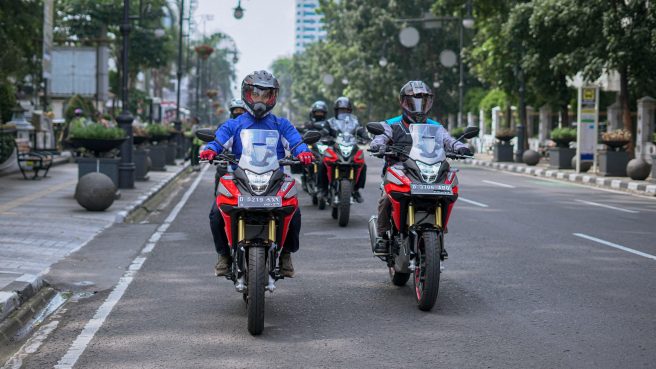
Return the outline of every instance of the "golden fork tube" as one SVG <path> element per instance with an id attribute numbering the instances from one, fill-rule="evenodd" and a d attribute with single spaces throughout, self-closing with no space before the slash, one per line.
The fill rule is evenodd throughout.
<path id="1" fill-rule="evenodd" d="M 435 211 L 435 215 L 436 225 L 441 228 L 442 228 L 443 221 L 442 220 L 442 208 L 439 206 L 437 206 Z"/>
<path id="2" fill-rule="evenodd" d="M 241 216 L 238 221 L 238 242 L 242 242 L 245 238 L 245 222 L 243 218 Z"/>
<path id="3" fill-rule="evenodd" d="M 276 240 L 276 224 L 275 219 L 270 219 L 269 222 L 268 230 L 269 238 L 270 242 L 274 243 Z"/>
<path id="4" fill-rule="evenodd" d="M 315 163 L 313 167 L 314 167 L 314 173 L 317 173 L 318 169 L 318 165 Z"/>
<path id="5" fill-rule="evenodd" d="M 410 204 L 409 203 L 408 210 L 408 226 L 410 226 L 414 225 L 415 221 L 415 214 L 414 205 Z"/>
<path id="6" fill-rule="evenodd" d="M 349 179 L 352 180 L 354 179 L 354 168 L 351 168 L 350 170 Z"/>
<path id="7" fill-rule="evenodd" d="M 339 175 L 339 168 L 337 167 L 336 166 L 335 171 L 334 179 L 338 179 Z"/>

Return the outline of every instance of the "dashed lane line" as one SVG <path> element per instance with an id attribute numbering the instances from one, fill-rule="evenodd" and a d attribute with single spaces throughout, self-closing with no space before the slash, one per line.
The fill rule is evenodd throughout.
<path id="1" fill-rule="evenodd" d="M 639 211 L 626 209 L 613 206 L 589 201 L 577 199 L 574 200 L 577 201 L 577 202 L 593 206 L 596 206 L 610 209 L 628 213 L 639 213 Z"/>
<path id="2" fill-rule="evenodd" d="M 516 186 L 511 185 L 498 182 L 486 180 L 482 180 L 482 182 L 505 188 L 516 188 Z"/>
<path id="3" fill-rule="evenodd" d="M 656 256 L 636 250 L 620 245 L 607 241 L 581 233 L 573 233 L 574 236 L 586 239 L 600 244 L 614 248 L 644 257 L 649 259 L 656 260 Z"/>
<path id="4" fill-rule="evenodd" d="M 160 225 L 136 258 L 132 262 L 128 269 L 123 275 L 114 289 L 103 303 L 98 309 L 92 318 L 85 326 L 82 331 L 71 345 L 66 353 L 55 366 L 56 369 L 72 369 L 106 319 L 120 300 L 151 252 L 155 247 L 157 242 L 175 219 L 203 178 L 209 166 L 206 166 L 201 172 L 162 224 Z"/>
<path id="5" fill-rule="evenodd" d="M 469 204 L 484 208 L 488 208 L 489 206 L 485 204 L 471 200 L 464 198 L 459 196 L 457 200 L 462 201 Z"/>

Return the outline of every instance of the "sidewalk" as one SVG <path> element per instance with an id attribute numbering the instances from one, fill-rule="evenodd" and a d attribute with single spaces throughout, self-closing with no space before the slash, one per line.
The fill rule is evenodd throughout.
<path id="1" fill-rule="evenodd" d="M 502 162 L 493 162 L 491 155 L 481 154 L 476 154 L 476 159 L 467 159 L 465 163 L 476 166 L 488 167 L 498 170 L 532 175 L 537 177 L 550 178 L 591 186 L 616 190 L 621 190 L 649 196 L 656 196 L 656 181 L 650 177 L 646 180 L 641 181 L 633 180 L 628 177 L 609 177 L 599 176 L 592 173 L 576 173 L 575 170 L 559 169 L 550 169 L 543 158 L 537 166 L 528 166 L 522 163 Z"/>
<path id="2" fill-rule="evenodd" d="M 82 208 L 73 197 L 78 178 L 77 164 L 68 163 L 52 167 L 45 180 L 26 180 L 18 173 L 0 177 L 0 321 L 37 292 L 44 285 L 41 276 L 46 273 L 49 267 L 66 256 L 82 247 L 98 234 L 115 223 L 122 223 L 127 216 L 137 209 L 179 175 L 185 172 L 189 165 L 168 166 L 166 172 L 149 172 L 150 180 L 145 182 L 135 182 L 135 189 L 120 190 L 121 196 L 106 212 L 89 212 Z"/>

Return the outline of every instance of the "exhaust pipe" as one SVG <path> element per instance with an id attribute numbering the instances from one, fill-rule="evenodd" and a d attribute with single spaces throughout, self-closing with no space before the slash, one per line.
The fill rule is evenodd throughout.
<path id="1" fill-rule="evenodd" d="M 369 231 L 371 246 L 372 253 L 374 252 L 374 248 L 375 248 L 378 236 L 377 231 L 377 216 L 371 216 L 368 223 Z"/>

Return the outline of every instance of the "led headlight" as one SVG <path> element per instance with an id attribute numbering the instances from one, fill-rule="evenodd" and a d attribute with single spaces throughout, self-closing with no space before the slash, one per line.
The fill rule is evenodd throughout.
<path id="1" fill-rule="evenodd" d="M 435 182 L 438 178 L 439 172 L 440 172 L 441 162 L 436 164 L 430 165 L 417 161 L 416 163 L 418 168 L 419 168 L 422 179 L 427 183 L 431 183 Z"/>
<path id="2" fill-rule="evenodd" d="M 340 144 L 339 147 L 341 153 L 344 158 L 345 156 L 345 158 L 350 156 L 353 150 L 354 146 L 355 145 L 344 145 Z"/>
<path id="3" fill-rule="evenodd" d="M 253 172 L 249 171 L 245 171 L 248 179 L 250 187 L 255 194 L 260 195 L 264 193 L 267 189 L 270 180 L 273 174 L 273 170 L 262 174 L 257 174 Z"/>
<path id="4" fill-rule="evenodd" d="M 320 154 L 324 154 L 324 153 L 328 147 L 328 145 L 322 144 L 318 143 L 320 144 L 317 144 L 317 147 Z"/>

